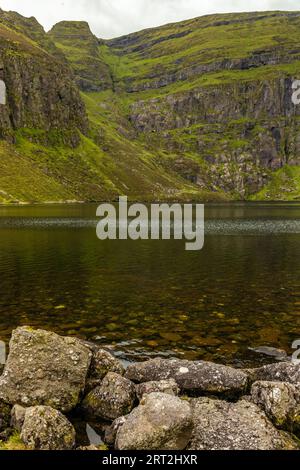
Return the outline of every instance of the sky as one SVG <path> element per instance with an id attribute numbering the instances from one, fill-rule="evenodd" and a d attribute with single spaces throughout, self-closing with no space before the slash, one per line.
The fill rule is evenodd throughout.
<path id="1" fill-rule="evenodd" d="M 106 39 L 116 37 L 143 29 L 207 14 L 216 13 L 248 11 L 287 10 L 300 10 L 299 0 L 212 0 L 208 2 L 200 0 L 0 0 L 0 7 L 4 10 L 11 10 L 16 11 L 25 16 L 35 16 L 47 31 L 56 23 L 62 20 L 83 20 L 89 22 L 92 31 L 99 37 Z"/>

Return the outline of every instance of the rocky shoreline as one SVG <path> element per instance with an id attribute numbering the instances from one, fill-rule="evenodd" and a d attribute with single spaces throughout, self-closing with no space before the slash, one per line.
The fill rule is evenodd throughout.
<path id="1" fill-rule="evenodd" d="M 202 361 L 191 361 L 175 359 L 152 359 L 146 362 L 130 364 L 126 369 L 111 353 L 92 343 L 26 327 L 20 327 L 12 333 L 7 361 L 0 379 L 0 449 L 9 450 L 141 450 L 300 450 L 300 366 L 289 362 L 280 362 L 255 369 L 235 369 L 231 367 Z M 81 440 L 78 422 L 97 432 L 99 442 Z"/>

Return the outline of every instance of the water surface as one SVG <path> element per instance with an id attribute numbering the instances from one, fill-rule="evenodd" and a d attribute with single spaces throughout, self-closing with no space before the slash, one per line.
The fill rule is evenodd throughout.
<path id="1" fill-rule="evenodd" d="M 228 204 L 206 205 L 206 232 L 204 249 L 199 252 L 186 252 L 184 241 L 99 241 L 95 235 L 96 217 L 96 205 L 0 207 L 0 339 L 7 341 L 13 328 L 19 325 L 29 325 L 53 330 L 62 334 L 87 338 L 114 349 L 117 354 L 130 359 L 160 356 L 213 360 L 240 365 L 255 363 L 262 359 L 249 351 L 248 347 L 269 346 L 283 348 L 290 352 L 291 343 L 300 336 L 300 203 L 246 204 Z"/>

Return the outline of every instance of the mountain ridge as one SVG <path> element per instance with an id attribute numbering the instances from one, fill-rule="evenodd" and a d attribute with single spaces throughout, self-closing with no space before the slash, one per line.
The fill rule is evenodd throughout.
<path id="1" fill-rule="evenodd" d="M 4 110 L 0 108 L 0 127 L 5 154 L 19 152 L 29 165 L 33 165 L 50 189 L 46 191 L 26 192 L 21 179 L 16 185 L 0 176 L 0 200 L 33 201 L 95 200 L 114 199 L 122 193 L 132 199 L 155 200 L 159 199 L 176 200 L 282 199 L 297 200 L 300 196 L 299 154 L 300 150 L 300 111 L 291 102 L 292 82 L 300 73 L 300 12 L 269 12 L 210 15 L 141 31 L 110 40 L 102 40 L 94 35 L 86 22 L 59 22 L 47 34 L 33 18 L 25 19 L 14 13 L 0 12 L 0 49 L 6 77 L 10 62 L 15 65 L 20 58 L 6 58 L 13 45 L 4 40 L 5 28 L 23 34 L 35 52 L 41 49 L 51 56 L 51 67 L 61 69 L 56 91 L 67 81 L 74 90 L 71 101 L 62 103 L 54 88 L 48 100 L 50 109 L 57 100 L 65 117 L 72 110 L 62 127 L 58 115 L 50 120 L 56 122 L 53 128 L 29 118 L 20 125 L 13 124 L 8 133 Z M 44 100 L 51 88 L 44 70 L 37 72 L 32 70 L 33 82 L 48 83 L 43 92 L 37 87 Z M 27 88 L 23 83 L 8 87 L 8 101 L 12 103 L 11 88 Z M 70 119 L 76 108 L 80 110 L 77 123 Z M 9 157 L 0 164 L 9 174 Z M 43 107 L 37 111 L 33 105 L 29 112 L 39 116 Z M 35 55 L 27 51 L 28 58 L 22 57 L 25 64 Z"/>

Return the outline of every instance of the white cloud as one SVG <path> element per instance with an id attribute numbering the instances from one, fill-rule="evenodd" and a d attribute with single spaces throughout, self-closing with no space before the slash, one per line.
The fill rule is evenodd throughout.
<path id="1" fill-rule="evenodd" d="M 289 10 L 299 10 L 299 0 L 212 0 L 206 3 L 199 0 L 47 0 L 0 0 L 0 7 L 6 10 L 14 10 L 25 16 L 35 16 L 42 25 L 48 30 L 56 23 L 62 20 L 83 20 L 88 21 L 93 31 L 98 37 L 107 38 L 115 37 L 145 28 L 164 24 L 170 22 L 183 20 L 206 14 L 240 11 Z"/>

